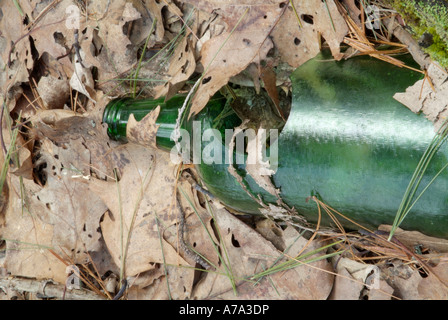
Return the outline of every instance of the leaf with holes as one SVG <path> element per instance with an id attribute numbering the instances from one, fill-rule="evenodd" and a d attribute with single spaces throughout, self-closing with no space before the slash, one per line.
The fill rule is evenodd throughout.
<path id="1" fill-rule="evenodd" d="M 15 205 L 10 206 L 6 214 L 6 225 L 15 227 L 6 228 L 2 236 L 10 240 L 8 247 L 17 251 L 6 256 L 5 261 L 8 271 L 15 275 L 42 278 L 51 278 L 62 282 L 66 276 L 64 264 L 53 257 L 46 249 L 50 248 L 62 257 L 67 257 L 75 263 L 84 263 L 90 260 L 88 252 L 99 251 L 101 235 L 98 228 L 101 217 L 107 209 L 100 198 L 89 191 L 84 178 L 89 175 L 89 151 L 85 148 L 81 137 L 61 146 L 57 146 L 48 139 L 42 141 L 40 152 L 40 158 L 36 165 L 42 169 L 42 187 L 31 180 L 25 179 L 20 182 L 15 177 L 12 186 L 10 203 Z M 22 200 L 13 198 L 22 195 L 25 190 Z"/>
<path id="2" fill-rule="evenodd" d="M 30 38 L 33 42 L 38 57 L 41 57 L 45 52 L 54 58 L 63 57 L 60 61 L 67 69 L 71 69 L 71 61 L 66 55 L 71 46 L 74 42 L 74 30 L 69 23 L 71 16 L 79 20 L 79 16 L 74 17 L 73 14 L 77 14 L 78 11 L 70 13 L 69 8 L 75 7 L 72 1 L 68 0 L 63 0 L 58 3 L 40 4 L 33 6 L 25 6 L 24 11 L 29 20 L 29 24 L 31 29 L 30 34 Z"/>
<path id="3" fill-rule="evenodd" d="M 201 51 L 201 63 L 204 69 L 202 82 L 193 98 L 190 116 L 199 112 L 206 104 L 211 96 L 225 85 L 226 85 L 230 78 L 242 72 L 252 62 L 258 64 L 267 57 L 269 50 L 275 47 L 279 52 L 281 61 L 286 62 L 293 67 L 297 67 L 313 57 L 320 51 L 321 35 L 326 39 L 335 59 L 341 59 L 340 44 L 348 31 L 345 21 L 339 13 L 333 1 L 294 1 L 294 7 L 289 2 L 273 1 L 268 3 L 262 2 L 256 2 L 246 6 L 240 2 L 232 1 L 226 4 L 211 2 L 197 1 L 185 1 L 191 3 L 204 10 L 215 10 L 227 24 L 226 32 L 205 42 Z M 294 8 L 300 13 L 298 18 L 295 14 Z"/>
<path id="4" fill-rule="evenodd" d="M 156 98 L 163 96 L 168 99 L 178 92 L 184 85 L 196 69 L 196 64 L 195 55 L 194 55 L 192 42 L 187 35 L 182 40 L 180 44 L 178 44 L 173 54 L 171 59 L 169 68 L 168 73 L 170 80 L 163 85 L 159 86 L 154 89 Z"/>
<path id="5" fill-rule="evenodd" d="M 28 70 L 32 70 L 34 63 L 30 40 L 26 35 L 28 31 L 22 17 L 14 5 L 13 1 L 5 1 L 1 3 L 0 10 L 0 55 L 1 53 L 0 65 L 2 72 L 0 72 L 0 86 L 10 89 L 16 82 L 27 82 L 29 77 Z"/>
<path id="6" fill-rule="evenodd" d="M 55 226 L 45 222 L 36 214 L 46 209 L 40 201 L 35 201 L 30 197 L 27 206 L 16 197 L 21 191 L 21 184 L 19 177 L 11 176 L 9 186 L 9 198 L 8 205 L 4 214 L 4 228 L 1 229 L 1 237 L 7 241 L 4 248 L 4 254 L 0 255 L 0 266 L 6 269 L 11 275 L 18 276 L 41 279 L 51 279 L 63 283 L 66 277 L 65 270 L 65 265 L 50 253 L 47 249 L 53 247 L 53 235 Z M 39 192 L 40 187 L 30 180 L 24 180 L 22 184 L 31 196 L 33 192 Z"/>
<path id="7" fill-rule="evenodd" d="M 319 1 L 311 0 L 303 1 L 293 0 L 294 8 L 290 5 L 278 23 L 272 34 L 272 39 L 279 52 L 280 59 L 294 68 L 296 68 L 313 57 L 320 52 L 321 36 L 328 44 L 335 59 L 338 60 L 342 58 L 342 54 L 340 50 L 340 45 L 348 31 L 348 28 L 345 21 L 339 12 L 333 0 Z"/>
<path id="8" fill-rule="evenodd" d="M 240 1 L 218 2 L 192 1 L 187 1 L 203 10 L 210 11 L 217 9 L 220 15 L 227 25 L 227 30 L 218 36 L 212 38 L 204 43 L 201 50 L 201 63 L 204 69 L 202 82 L 193 98 L 190 116 L 202 110 L 211 96 L 228 83 L 229 79 L 243 71 L 251 62 L 258 62 L 265 58 L 273 45 L 268 36 L 283 12 L 280 1 L 269 3 L 258 1 L 247 6 L 242 5 Z"/>

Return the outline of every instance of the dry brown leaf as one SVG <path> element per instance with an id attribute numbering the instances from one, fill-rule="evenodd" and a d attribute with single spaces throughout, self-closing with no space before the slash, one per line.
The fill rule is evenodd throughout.
<path id="1" fill-rule="evenodd" d="M 142 119 L 140 121 L 136 121 L 133 114 L 130 115 L 126 129 L 126 136 L 129 142 L 136 143 L 148 147 L 155 149 L 157 148 L 156 141 L 156 136 L 158 128 L 159 127 L 156 123 L 156 121 L 160 112 L 160 106 L 158 106 L 149 113 Z"/>
<path id="2" fill-rule="evenodd" d="M 161 266 L 153 272 L 148 272 L 141 274 L 137 277 L 135 282 L 131 282 L 131 286 L 127 293 L 127 299 L 132 300 L 167 300 L 171 299 L 178 300 L 182 300 L 189 299 L 194 278 L 194 270 L 173 266 L 166 266 L 166 268 Z M 150 284 L 145 286 L 140 284 L 141 277 L 145 281 L 150 282 Z M 165 270 L 166 272 L 168 276 L 165 276 Z"/>
<path id="3" fill-rule="evenodd" d="M 421 246 L 433 252 L 438 253 L 448 253 L 448 240 L 439 238 L 431 237 L 423 234 L 417 231 L 406 231 L 399 228 L 394 232 L 394 237 L 402 243 L 406 245 L 406 247 L 411 249 L 416 247 Z M 391 225 L 380 225 L 377 230 L 389 232 L 391 231 Z"/>
<path id="4" fill-rule="evenodd" d="M 109 100 L 102 95 L 101 91 L 97 91 L 98 102 L 96 105 L 100 112 L 96 110 L 91 113 L 85 113 L 84 116 L 77 115 L 71 110 L 60 109 L 40 110 L 34 115 L 29 118 L 34 126 L 32 131 L 35 136 L 40 139 L 48 138 L 56 144 L 61 145 L 70 145 L 71 140 L 81 139 L 83 143 L 89 152 L 89 160 L 91 164 L 87 170 L 86 175 L 89 169 L 91 174 L 101 179 L 107 179 L 107 177 L 113 177 L 113 170 L 115 163 L 113 157 L 113 153 L 109 152 L 110 144 L 105 125 L 101 126 L 102 118 L 102 111 Z"/>
<path id="5" fill-rule="evenodd" d="M 101 234 L 98 231 L 100 219 L 107 209 L 99 197 L 89 191 L 85 181 L 89 178 L 90 168 L 90 153 L 83 143 L 82 138 L 73 139 L 64 146 L 59 147 L 47 140 L 42 141 L 41 152 L 41 161 L 45 161 L 47 166 L 45 170 L 47 178 L 46 185 L 40 191 L 35 193 L 33 197 L 41 203 L 40 209 L 47 209 L 36 213 L 43 221 L 55 226 L 53 241 L 54 246 L 64 248 L 70 253 L 72 249 L 74 254 L 81 262 L 86 260 L 86 251 L 96 251 Z"/>
<path id="6" fill-rule="evenodd" d="M 265 2 L 251 2 L 250 6 L 246 6 L 240 2 L 237 4 L 233 2 L 224 4 L 220 2 L 208 1 L 190 0 L 185 2 L 190 3 L 207 12 L 216 11 L 227 25 L 227 29 L 223 34 L 213 37 L 203 44 L 201 52 L 201 63 L 204 69 L 202 82 L 193 98 L 190 116 L 198 113 L 206 104 L 211 96 L 227 83 L 230 79 L 243 71 L 253 62 L 258 63 L 265 58 L 274 44 L 279 52 L 281 61 L 286 62 L 292 66 L 297 67 L 317 54 L 320 50 L 320 35 L 326 40 L 336 60 L 343 58 L 339 47 L 348 31 L 346 23 L 332 0 L 324 2 L 308 1 L 296 1 L 295 6 L 300 15 L 302 27 L 299 28 L 299 23 L 292 7 L 289 3 L 277 1 Z M 292 45 L 295 50 L 290 50 Z"/>
<path id="7" fill-rule="evenodd" d="M 134 144 L 128 144 L 115 150 L 116 166 L 121 170 L 119 183 L 113 181 L 107 182 L 94 180 L 89 183 L 90 189 L 101 197 L 111 212 L 104 217 L 101 227 L 106 244 L 116 264 L 121 265 L 121 250 L 122 240 L 128 249 L 125 264 L 126 275 L 131 276 L 154 268 L 149 264 L 158 263 L 189 265 L 186 261 L 179 256 L 175 248 L 164 240 L 159 238 L 159 231 L 177 222 L 178 216 L 174 206 L 174 195 L 176 166 L 172 164 L 168 153 L 162 152 L 157 153 L 153 150 Z M 121 228 L 123 228 L 123 240 L 121 234 Z M 159 245 L 163 242 L 163 251 Z M 129 243 L 127 238 L 129 233 Z"/>
<path id="8" fill-rule="evenodd" d="M 168 99 L 178 92 L 184 85 L 196 69 L 196 62 L 192 42 L 187 35 L 185 36 L 179 45 L 178 44 L 172 56 L 167 74 L 170 80 L 163 85 L 154 88 L 156 98 L 163 96 Z"/>
<path id="9" fill-rule="evenodd" d="M 336 267 L 337 274 L 335 278 L 335 283 L 329 298 L 331 300 L 360 300 L 364 299 L 375 300 L 390 300 L 397 297 L 393 296 L 394 289 L 383 279 L 384 277 L 379 267 L 373 264 L 365 263 L 349 258 L 338 256 L 333 257 L 333 262 Z"/>
<path id="10" fill-rule="evenodd" d="M 182 266 L 178 267 L 172 266 L 161 266 L 157 265 L 157 268 L 139 274 L 135 279 L 130 281 L 132 285 L 128 293 L 128 299 L 191 299 L 191 295 L 193 288 L 195 276 L 197 277 L 195 270 Z M 187 217 L 184 237 L 187 244 L 192 248 L 208 259 L 214 265 L 218 265 L 218 256 L 213 245 L 216 241 L 216 238 L 210 239 L 209 234 L 213 234 L 213 230 L 211 224 L 211 218 L 207 211 L 200 204 L 196 193 L 188 183 L 182 182 L 178 187 L 180 191 L 181 203 Z M 172 247 L 179 248 L 178 225 L 172 225 L 160 231 L 163 237 Z M 182 252 L 181 256 L 193 266 L 196 264 L 193 257 L 186 256 Z M 194 214 L 190 205 L 191 200 L 196 209 Z M 165 271 L 168 273 L 166 278 Z M 204 225 L 206 226 L 207 230 L 205 230 Z"/>
<path id="11" fill-rule="evenodd" d="M 300 23 L 293 9 L 290 5 L 272 32 L 272 38 L 275 45 L 279 51 L 281 60 L 296 68 L 320 52 L 321 35 L 326 41 L 335 59 L 338 60 L 342 58 L 342 54 L 340 51 L 340 45 L 348 31 L 347 24 L 340 14 L 333 0 L 321 1 L 314 1 L 312 0 L 302 1 L 294 0 L 294 5 L 300 18 Z"/>
<path id="12" fill-rule="evenodd" d="M 262 134 L 257 134 L 254 139 L 249 139 L 247 146 L 247 150 L 248 158 L 245 169 L 248 174 L 253 178 L 258 185 L 273 195 L 280 199 L 280 191 L 274 184 L 271 179 L 271 177 L 275 172 L 271 167 L 272 164 L 268 161 L 263 161 L 263 147 L 264 143 L 263 139 Z"/>
<path id="13" fill-rule="evenodd" d="M 67 130 L 68 126 L 65 124 L 73 120 L 68 120 L 68 118 L 74 117 L 75 113 L 71 110 L 61 109 L 51 109 L 47 110 L 40 110 L 36 112 L 31 117 L 31 121 L 38 129 L 40 125 L 44 125 L 55 126 L 57 123 L 58 125 L 54 128 L 57 132 L 58 128 L 65 127 Z M 46 130 L 45 134 L 50 134 L 49 138 L 51 139 L 59 135 L 53 132 L 55 131 L 50 132 Z M 64 132 L 61 130 L 59 134 Z M 51 130 L 49 126 L 48 129 Z"/>
<path id="14" fill-rule="evenodd" d="M 47 248 L 52 246 L 54 226 L 42 221 L 37 214 L 40 210 L 39 203 L 35 203 L 32 195 L 40 191 L 41 187 L 35 184 L 33 180 L 21 179 L 15 175 L 11 175 L 5 180 L 6 186 L 2 191 L 2 199 L 7 205 L 2 208 L 0 223 L 1 238 L 6 240 L 6 244 L 4 254 L 0 255 L 0 266 L 4 268 L 13 275 L 39 278 L 37 279 L 50 278 L 59 281 L 64 281 L 65 277 L 65 266 L 48 252 Z M 4 131 L 3 137 L 8 147 L 10 142 L 8 131 Z M 19 143 L 16 147 L 21 147 Z M 22 194 L 25 198 L 21 199 Z"/>
<path id="15" fill-rule="evenodd" d="M 34 60 L 32 56 L 32 52 L 29 38 L 25 36 L 27 32 L 26 27 L 22 22 L 22 17 L 12 1 L 6 1 L 1 5 L 2 15 L 2 19 L 0 19 L 0 28 L 1 32 L 0 36 L 1 67 L 2 69 L 0 83 L 3 89 L 2 94 L 6 92 L 16 83 L 27 82 L 29 77 L 29 73 L 28 70 L 32 70 L 34 64 Z"/>
<path id="16" fill-rule="evenodd" d="M 27 32 L 26 27 L 22 22 L 22 18 L 19 12 L 13 2 L 6 2 L 1 5 L 2 13 L 2 18 L 0 21 L 0 30 L 2 30 L 1 36 L 7 40 L 7 45 L 5 49 L 2 53 L 3 61 L 12 63 L 12 62 L 16 61 L 20 63 L 24 63 L 24 66 L 31 70 L 34 62 L 31 55 L 31 49 L 29 40 L 26 36 Z"/>
<path id="17" fill-rule="evenodd" d="M 55 58 L 65 56 L 71 46 L 74 42 L 74 29 L 71 28 L 70 19 L 70 13 L 67 8 L 74 5 L 72 1 L 68 0 L 62 0 L 55 3 L 36 3 L 24 8 L 24 9 L 31 21 L 32 26 L 32 30 L 30 34 L 37 52 L 40 58 L 46 52 L 51 56 Z M 65 66 L 71 68 L 71 62 L 68 56 L 58 61 Z"/>
<path id="18" fill-rule="evenodd" d="M 385 280 L 381 279 L 380 282 L 379 289 L 370 289 L 368 293 L 368 300 L 390 300 L 393 298 L 397 298 L 393 295 L 394 291 L 393 287 L 388 284 Z"/>
<path id="19" fill-rule="evenodd" d="M 166 16 L 172 13 L 182 17 L 182 13 L 171 0 L 161 1 L 130 1 L 120 0 L 114 1 L 102 0 L 89 3 L 89 9 L 90 14 L 87 27 L 80 36 L 80 46 L 85 57 L 84 62 L 89 66 L 96 66 L 100 71 L 98 75 L 98 83 L 103 90 L 114 91 L 120 90 L 121 94 L 127 93 L 124 87 L 117 88 L 116 82 L 111 82 L 110 79 L 116 77 L 122 78 L 138 64 L 137 53 L 149 36 L 148 49 L 157 44 L 162 44 L 166 41 L 164 24 Z M 139 74 L 141 78 L 149 77 L 154 78 L 154 73 L 160 73 L 161 61 L 148 64 L 143 64 Z M 148 34 L 152 30 L 152 35 Z"/>
<path id="20" fill-rule="evenodd" d="M 203 10 L 209 12 L 216 10 L 227 24 L 227 29 L 223 34 L 214 37 L 204 43 L 201 52 L 201 63 L 205 70 L 202 82 L 193 98 L 190 116 L 199 112 L 207 103 L 210 97 L 225 85 L 231 77 L 236 75 L 245 69 L 250 63 L 259 61 L 265 58 L 268 52 L 272 47 L 272 43 L 268 36 L 283 11 L 279 6 L 279 2 L 275 1 L 269 3 L 258 1 L 247 6 L 239 2 L 231 1 L 227 3 L 208 1 L 192 1 L 184 1 L 190 3 Z"/>
<path id="21" fill-rule="evenodd" d="M 419 294 L 422 299 L 441 300 L 448 300 L 448 273 L 447 262 L 445 258 L 445 261 L 440 263 L 436 266 L 432 268 L 433 272 L 437 275 L 437 277 L 430 273 L 427 277 L 421 279 L 417 289 Z"/>
<path id="22" fill-rule="evenodd" d="M 34 277 L 39 279 L 50 278 L 56 281 L 63 282 L 66 276 L 65 265 L 50 253 L 47 249 L 51 248 L 61 256 L 73 259 L 74 263 L 85 263 L 88 259 L 87 251 L 92 252 L 99 249 L 98 243 L 100 236 L 98 229 L 100 218 L 106 209 L 104 205 L 99 198 L 88 192 L 82 178 L 79 174 L 83 169 L 86 176 L 89 171 L 89 165 L 88 152 L 84 152 L 85 148 L 79 138 L 68 143 L 66 148 L 56 146 L 49 139 L 43 140 L 40 150 L 40 164 L 47 167 L 41 171 L 46 176 L 43 188 L 30 179 L 21 179 L 14 175 L 10 175 L 9 184 L 9 204 L 5 214 L 4 227 L 1 235 L 7 240 L 7 253 L 2 263 L 11 274 L 18 276 Z"/>
<path id="23" fill-rule="evenodd" d="M 10 169 L 12 174 L 23 177 L 24 179 L 33 180 L 33 168 L 34 168 L 32 160 L 32 153 L 29 148 L 33 146 L 28 146 L 21 135 L 18 135 L 16 139 L 16 145 L 18 148 L 17 153 L 18 163 L 19 163 L 18 167 L 11 167 Z"/>
<path id="24" fill-rule="evenodd" d="M 65 269 L 67 267 L 46 249 L 53 247 L 53 238 L 54 226 L 44 222 L 33 214 L 38 213 L 40 209 L 37 206 L 29 207 L 33 209 L 28 213 L 26 208 L 22 208 L 22 202 L 17 197 L 21 190 L 19 178 L 12 176 L 10 180 L 9 204 L 5 214 L 5 224 L 2 230 L 2 238 L 7 239 L 5 251 L 5 255 L 0 258 L 0 265 L 8 270 L 12 275 L 41 279 L 51 279 L 63 283 L 66 277 Z M 24 184 L 27 191 L 38 191 L 35 184 L 31 181 L 25 179 Z M 34 200 L 30 203 L 34 206 Z M 26 210 L 22 215 L 22 209 Z"/>
<path id="25" fill-rule="evenodd" d="M 448 73 L 435 63 L 430 64 L 427 71 L 430 81 L 427 79 L 419 80 L 412 86 L 406 89 L 405 93 L 396 93 L 394 96 L 395 99 L 406 106 L 412 111 L 416 113 L 422 112 L 428 119 L 434 123 L 436 131 L 448 118 L 448 110 L 446 102 L 448 99 L 448 82 L 445 81 L 448 77 Z"/>
<path id="26" fill-rule="evenodd" d="M 262 219 L 264 220 L 257 221 L 255 230 L 261 234 L 265 238 L 271 242 L 277 249 L 282 251 L 286 249 L 285 241 L 282 235 L 282 229 L 273 221 L 269 219 Z"/>
<path id="27" fill-rule="evenodd" d="M 130 69 L 136 61 L 136 56 L 128 51 L 128 46 L 133 45 L 125 33 L 123 33 L 123 28 L 126 23 L 139 19 L 141 15 L 133 6 L 132 4 L 122 1 L 112 1 L 106 18 L 98 22 L 98 35 L 103 41 L 103 45 L 107 48 L 104 52 L 104 62 L 107 63 L 105 66 L 109 65 L 109 68 L 112 68 L 111 72 L 115 71 L 117 75 Z"/>
<path id="28" fill-rule="evenodd" d="M 21 188 L 18 178 L 11 174 L 13 190 L 10 201 L 15 206 L 9 206 L 5 219 L 5 227 L 2 231 L 2 236 L 7 237 L 11 242 L 8 246 L 13 250 L 5 259 L 5 265 L 12 274 L 39 278 L 49 278 L 63 283 L 66 276 L 64 264 L 46 250 L 50 248 L 64 259 L 73 260 L 69 263 L 87 263 L 92 258 L 103 272 L 115 269 L 105 254 L 99 228 L 101 216 L 106 212 L 107 208 L 99 197 L 89 191 L 88 182 L 94 170 L 89 167 L 94 154 L 101 153 L 101 157 L 106 158 L 102 149 L 92 142 L 100 135 L 102 128 L 95 125 L 94 120 L 86 117 L 73 116 L 73 112 L 58 109 L 42 111 L 32 118 L 36 137 L 40 137 L 39 157 L 34 166 L 41 172 L 43 187 L 30 180 L 22 179 L 23 189 Z M 24 265 L 19 261 L 29 261 Z M 97 167 L 101 162 L 95 160 Z M 17 215 L 23 209 L 25 213 Z M 102 139 L 105 146 L 107 140 Z M 24 198 L 20 200 L 22 193 Z"/>
<path id="29" fill-rule="evenodd" d="M 335 278 L 334 286 L 328 300 L 359 300 L 361 292 L 364 287 L 363 283 L 355 280 L 348 271 L 344 268 L 338 268 L 338 274 Z"/>
<path id="30" fill-rule="evenodd" d="M 48 75 L 41 78 L 38 83 L 37 90 L 39 96 L 43 103 L 46 108 L 53 109 L 63 109 L 64 105 L 68 100 L 70 96 L 70 89 L 69 82 L 65 79 L 60 79 L 52 75 Z"/>
<path id="31" fill-rule="evenodd" d="M 280 107 L 280 103 L 278 89 L 277 87 L 276 74 L 272 67 L 273 66 L 267 66 L 262 68 L 260 76 L 261 80 L 262 79 L 264 87 L 275 106 L 277 111 L 282 118 L 282 119 L 286 121 L 286 120 Z M 268 129 L 270 128 L 265 128 Z"/>
<path id="32" fill-rule="evenodd" d="M 74 71 L 70 80 L 70 87 L 75 90 L 83 94 L 90 99 L 95 102 L 96 97 L 95 96 L 95 92 L 94 87 L 95 85 L 91 71 L 89 68 L 84 68 L 82 64 L 78 60 L 74 64 Z"/>
<path id="33" fill-rule="evenodd" d="M 165 31 L 164 21 L 169 19 L 170 14 L 177 18 L 181 18 L 184 14 L 182 12 L 172 0 L 163 0 L 161 1 L 146 1 L 145 4 L 151 16 L 151 23 L 155 19 L 157 24 L 155 31 L 155 37 L 153 41 L 149 43 L 148 47 L 152 47 L 156 42 L 162 42 L 164 37 Z M 144 34 L 148 34 L 145 31 Z"/>
<path id="34" fill-rule="evenodd" d="M 387 281 L 392 285 L 395 290 L 394 295 L 403 300 L 444 300 L 448 299 L 448 286 L 447 288 L 448 277 L 446 265 L 446 256 L 444 261 L 431 269 L 437 274 L 437 277 L 431 274 L 424 276 L 416 269 L 400 261 L 395 261 L 393 266 L 383 271 L 387 276 Z M 445 282 L 443 284 L 440 280 Z"/>
<path id="35" fill-rule="evenodd" d="M 312 264 L 312 266 L 304 265 L 282 272 L 276 273 L 264 278 L 255 285 L 252 281 L 243 280 L 270 267 L 281 254 L 272 244 L 255 231 L 243 223 L 224 209 L 216 211 L 214 216 L 217 227 L 221 236 L 220 240 L 221 252 L 225 252 L 229 270 L 221 264 L 218 273 L 208 273 L 204 280 L 199 282 L 195 290 L 193 297 L 197 299 L 273 299 L 299 299 L 303 300 L 314 299 L 327 299 L 333 283 L 333 276 L 325 271 L 332 270 L 329 264 L 325 259 Z M 308 241 L 300 237 L 295 228 L 289 227 L 283 233 L 286 246 L 291 246 L 287 254 L 293 256 L 301 251 Z M 237 286 L 237 296 L 233 291 L 229 277 L 233 277 Z M 312 250 L 318 247 L 318 244 L 313 242 L 306 250 Z"/>

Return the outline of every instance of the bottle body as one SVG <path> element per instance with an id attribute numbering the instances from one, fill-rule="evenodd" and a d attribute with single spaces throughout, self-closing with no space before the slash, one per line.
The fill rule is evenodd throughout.
<path id="1" fill-rule="evenodd" d="M 323 54 L 297 68 L 292 76 L 293 100 L 289 117 L 278 138 L 278 169 L 270 178 L 283 201 L 310 222 L 318 221 L 318 213 L 316 204 L 307 200 L 312 195 L 319 195 L 323 202 L 355 221 L 368 227 L 376 228 L 381 224 L 392 224 L 406 189 L 422 155 L 435 134 L 432 123 L 421 115 L 415 114 L 392 98 L 395 93 L 404 91 L 419 79 L 419 74 L 404 68 L 399 68 L 369 57 L 355 58 L 339 62 L 331 61 Z M 260 199 L 267 204 L 276 204 L 278 199 L 262 187 L 247 173 L 245 164 L 232 164 L 242 177 L 243 188 L 228 171 L 229 163 L 207 163 L 202 162 L 194 165 L 206 188 L 227 206 L 244 213 L 259 214 L 260 205 L 254 198 Z M 444 170 L 415 205 L 401 225 L 405 229 L 420 231 L 429 235 L 448 238 L 448 172 Z M 448 160 L 447 147 L 443 145 L 434 158 L 421 184 L 420 192 Z M 217 105 L 213 113 L 208 107 L 197 115 L 204 130 L 211 127 L 219 108 Z M 341 218 L 339 222 L 350 228 L 356 226 Z M 178 105 L 174 117 L 166 117 L 164 121 L 175 120 L 169 124 L 174 126 Z M 331 225 L 331 220 L 324 214 L 322 223 Z M 229 148 L 227 143 L 222 149 L 224 159 Z"/>

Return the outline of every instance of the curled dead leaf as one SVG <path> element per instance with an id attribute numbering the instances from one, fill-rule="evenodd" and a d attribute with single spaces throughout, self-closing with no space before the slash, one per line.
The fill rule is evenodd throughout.
<path id="1" fill-rule="evenodd" d="M 157 148 L 156 141 L 156 136 L 159 125 L 156 124 L 156 121 L 160 112 L 160 106 L 158 106 L 149 113 L 140 121 L 136 121 L 133 113 L 129 118 L 128 123 L 126 129 L 126 136 L 129 142 L 137 143 L 138 144 L 156 149 Z"/>
<path id="2" fill-rule="evenodd" d="M 96 102 L 95 99 L 94 80 L 90 68 L 84 68 L 81 62 L 75 62 L 75 69 L 72 76 L 70 80 L 70 87 L 75 90 L 83 94 L 94 102 Z"/>

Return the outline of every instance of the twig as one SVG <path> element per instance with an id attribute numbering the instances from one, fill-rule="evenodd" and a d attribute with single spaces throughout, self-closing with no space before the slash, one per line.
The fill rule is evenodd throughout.
<path id="1" fill-rule="evenodd" d="M 16 291 L 20 292 L 24 292 L 22 291 L 38 294 L 43 298 L 54 298 L 61 299 L 65 292 L 65 300 L 105 300 L 105 297 L 96 294 L 88 290 L 82 289 L 74 289 L 65 291 L 65 285 L 55 283 L 51 281 L 40 281 L 31 279 L 17 278 L 10 279 L 0 279 L 0 288 L 17 290 Z"/>
<path id="2" fill-rule="evenodd" d="M 32 21 L 28 27 L 30 29 L 32 29 L 34 25 L 36 25 L 49 10 L 61 1 L 59 0 L 53 0 L 48 6 L 43 9 L 35 19 L 33 22 Z"/>
<path id="3" fill-rule="evenodd" d="M 80 53 L 79 35 L 79 31 L 80 30 L 76 29 L 74 31 L 74 42 L 73 46 L 75 50 L 76 58 L 77 56 L 78 61 L 85 70 L 86 68 L 82 62 L 82 59 Z"/>
<path id="4" fill-rule="evenodd" d="M 212 199 L 216 198 L 215 197 L 211 192 L 205 189 L 197 183 L 195 179 L 193 178 L 191 174 L 186 171 L 183 171 L 182 174 L 182 178 L 189 182 L 194 189 L 198 191 Z"/>
<path id="5" fill-rule="evenodd" d="M 179 196 L 177 193 L 176 201 L 179 214 L 179 244 L 180 248 L 188 257 L 192 259 L 197 263 L 199 264 L 207 270 L 211 269 L 212 268 L 210 264 L 198 254 L 192 251 L 186 243 L 184 238 L 185 226 L 185 214 L 181 206 Z"/>
<path id="6" fill-rule="evenodd" d="M 412 37 L 409 32 L 408 32 L 395 21 L 391 19 L 394 19 L 392 18 L 385 19 L 386 23 L 391 23 L 392 27 L 390 32 L 402 43 L 407 44 L 407 48 L 416 62 L 424 69 L 428 68 L 431 61 L 428 55 L 421 51 L 419 47 L 417 42 Z"/>
<path id="7" fill-rule="evenodd" d="M 3 124 L 4 109 L 6 108 L 6 104 L 4 100 L 0 114 L 0 138 L 2 149 L 4 153 L 5 157 L 8 152 L 8 151 L 5 144 L 3 134 L 3 127 L 2 122 Z"/>

